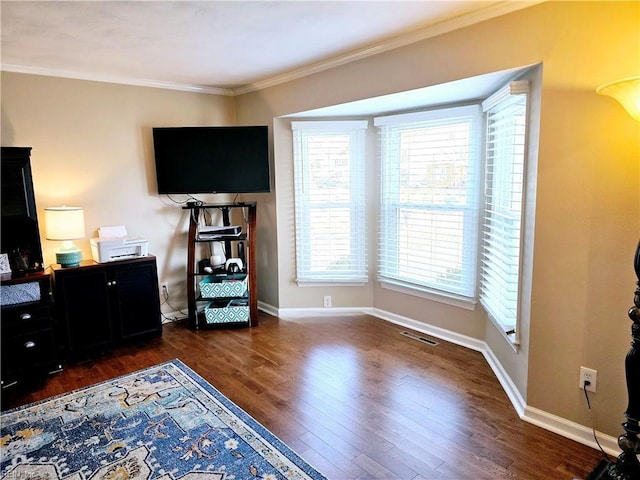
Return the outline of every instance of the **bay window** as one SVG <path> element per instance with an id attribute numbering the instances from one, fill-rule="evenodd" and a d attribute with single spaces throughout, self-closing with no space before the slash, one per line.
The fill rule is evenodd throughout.
<path id="1" fill-rule="evenodd" d="M 489 317 L 516 346 L 521 312 L 523 276 L 530 278 L 530 267 L 523 271 L 524 240 L 533 236 L 531 232 L 524 232 L 526 196 L 527 180 L 527 145 L 529 80 L 511 82 L 484 100 L 468 105 L 373 117 L 378 134 L 377 164 L 373 158 L 366 163 L 380 173 L 378 206 L 366 205 L 365 188 L 365 137 L 368 121 L 293 121 L 297 283 L 366 283 L 368 274 L 366 227 L 367 209 L 377 207 L 378 219 L 377 258 L 377 280 L 385 287 L 470 309 L 479 301 Z"/>

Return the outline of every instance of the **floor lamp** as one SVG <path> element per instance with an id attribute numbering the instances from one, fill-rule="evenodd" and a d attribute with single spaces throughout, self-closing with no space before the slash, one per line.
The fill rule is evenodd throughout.
<path id="1" fill-rule="evenodd" d="M 588 475 L 587 480 L 640 480 L 640 465 L 637 457 L 640 452 L 640 424 L 640 278 L 640 241 L 634 255 L 634 268 L 637 280 L 633 306 L 629 310 L 629 316 L 632 321 L 631 334 L 632 338 L 631 347 L 627 354 L 625 361 L 625 368 L 628 397 L 628 405 L 624 415 L 627 419 L 622 425 L 625 433 L 618 437 L 618 444 L 622 452 L 615 462 L 604 460 Z M 599 94 L 608 95 L 619 101 L 634 119 L 640 121 L 640 76 L 621 80 L 603 85 L 596 90 Z"/>

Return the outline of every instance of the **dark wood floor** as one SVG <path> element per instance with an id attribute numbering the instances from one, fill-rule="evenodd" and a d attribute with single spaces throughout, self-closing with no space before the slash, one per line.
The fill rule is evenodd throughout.
<path id="1" fill-rule="evenodd" d="M 63 372 L 52 376 L 35 392 L 14 395 L 3 393 L 3 409 L 25 404 L 121 375 L 178 357 L 299 453 L 330 479 L 490 479 L 583 479 L 601 458 L 601 453 L 520 420 L 481 353 L 443 342 L 433 347 L 401 335 L 402 328 L 369 316 L 326 317 L 289 322 L 262 314 L 260 326 L 254 329 L 191 331 L 181 324 L 165 325 L 163 337 L 140 345 L 122 347 L 81 363 L 66 365 Z"/>

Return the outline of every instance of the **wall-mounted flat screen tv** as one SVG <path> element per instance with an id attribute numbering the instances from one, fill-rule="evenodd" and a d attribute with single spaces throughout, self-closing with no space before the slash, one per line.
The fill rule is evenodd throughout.
<path id="1" fill-rule="evenodd" d="M 204 126 L 200 127 L 153 127 L 153 138 L 158 194 L 246 193 L 270 192 L 270 184 L 268 149 L 268 126 Z"/>

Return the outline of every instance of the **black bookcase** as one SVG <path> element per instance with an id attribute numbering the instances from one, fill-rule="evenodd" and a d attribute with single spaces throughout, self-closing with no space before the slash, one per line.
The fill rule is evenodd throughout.
<path id="1" fill-rule="evenodd" d="M 42 255 L 30 161 L 31 147 L 1 147 L 0 155 L 1 171 L 1 234 L 0 249 L 2 254 L 7 255 L 11 271 L 2 273 L 0 277 L 0 300 L 2 321 L 0 325 L 1 349 L 1 375 L 0 382 L 4 391 L 16 385 L 32 383 L 62 368 L 58 360 L 58 349 L 56 341 L 56 323 L 51 303 L 50 275 L 44 273 Z"/>
<path id="2" fill-rule="evenodd" d="M 1 252 L 8 255 L 13 274 L 38 272 L 43 270 L 43 259 L 38 224 L 30 161 L 31 147 L 1 147 L 0 157 L 1 169 L 1 176 L 0 205 L 2 217 L 1 246 Z"/>

